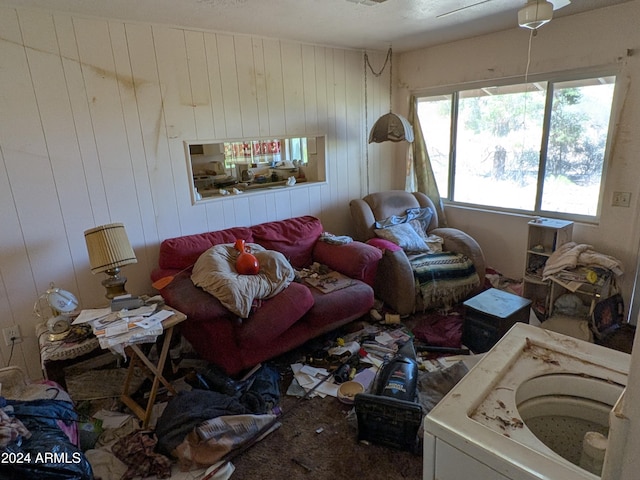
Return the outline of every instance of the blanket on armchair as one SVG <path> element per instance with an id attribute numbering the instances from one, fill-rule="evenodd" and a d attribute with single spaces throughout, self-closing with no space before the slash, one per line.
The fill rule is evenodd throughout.
<path id="1" fill-rule="evenodd" d="M 462 300 L 481 284 L 473 263 L 470 258 L 462 254 L 447 252 L 439 252 L 416 255 L 409 258 L 416 281 L 416 298 L 421 301 L 421 305 L 417 305 L 416 312 L 420 309 L 424 310 L 424 305 L 442 305 L 448 308 Z"/>

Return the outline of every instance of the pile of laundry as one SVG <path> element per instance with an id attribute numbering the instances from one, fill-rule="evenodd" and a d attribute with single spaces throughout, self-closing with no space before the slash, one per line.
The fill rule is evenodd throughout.
<path id="1" fill-rule="evenodd" d="M 574 269 L 578 267 L 597 267 L 609 270 L 617 276 L 622 275 L 623 271 L 622 263 L 617 259 L 611 256 L 604 254 L 595 251 L 591 245 L 583 244 L 578 244 L 575 242 L 567 242 L 556 249 L 549 258 L 544 266 L 543 275 L 543 280 L 548 280 L 554 275 L 562 271 Z"/>

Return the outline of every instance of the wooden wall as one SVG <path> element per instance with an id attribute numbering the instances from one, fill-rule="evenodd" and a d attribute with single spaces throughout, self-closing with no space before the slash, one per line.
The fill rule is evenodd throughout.
<path id="1" fill-rule="evenodd" d="M 393 169 L 390 146 L 365 147 L 365 130 L 375 117 L 388 110 L 388 77 L 368 78 L 368 116 L 365 120 L 363 52 L 245 36 L 72 16 L 54 12 L 0 7 L 0 296 L 0 328 L 19 324 L 24 340 L 11 352 L 0 335 L 0 363 L 23 366 L 34 379 L 41 373 L 35 326 L 40 320 L 31 312 L 35 301 L 51 282 L 75 294 L 85 309 L 105 304 L 102 275 L 90 275 L 83 230 L 106 223 L 124 222 L 139 263 L 124 268 L 130 293 L 151 293 L 149 273 L 156 265 L 158 244 L 164 238 L 309 214 L 320 217 L 328 231 L 350 234 L 348 200 L 366 195 L 368 163 L 370 191 L 388 189 Z M 183 140 L 212 138 L 327 134 L 327 184 L 237 197 L 195 206 L 191 204 Z M 381 63 L 385 52 L 369 55 Z"/>

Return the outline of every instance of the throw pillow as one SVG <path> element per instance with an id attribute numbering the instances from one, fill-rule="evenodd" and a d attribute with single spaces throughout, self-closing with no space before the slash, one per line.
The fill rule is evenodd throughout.
<path id="1" fill-rule="evenodd" d="M 404 223 L 383 228 L 375 229 L 375 234 L 379 237 L 390 241 L 400 246 L 406 253 L 413 253 L 428 252 L 429 248 L 422 238 L 418 234 L 412 226 L 407 223 Z"/>

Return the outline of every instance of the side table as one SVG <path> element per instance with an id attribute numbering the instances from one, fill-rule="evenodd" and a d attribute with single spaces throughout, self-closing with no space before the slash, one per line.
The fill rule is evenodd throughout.
<path id="1" fill-rule="evenodd" d="M 495 288 L 491 288 L 463 302 L 465 309 L 465 317 L 462 338 L 462 342 L 475 353 L 483 353 L 491 349 L 509 329 L 517 322 L 529 323 L 529 316 L 531 300 Z"/>
<path id="2" fill-rule="evenodd" d="M 147 428 L 152 415 L 153 407 L 160 383 L 162 383 L 173 395 L 178 394 L 171 384 L 164 378 L 163 373 L 173 333 L 174 327 L 187 319 L 186 315 L 165 305 L 163 309 L 174 311 L 174 314 L 162 321 L 164 339 L 162 345 L 157 364 L 154 364 L 136 344 L 129 345 L 128 348 L 132 354 L 125 381 L 123 391 L 120 397 L 121 401 L 135 413 L 142 422 L 142 429 Z M 146 407 L 143 409 L 131 396 L 129 391 L 135 368 L 140 363 L 144 364 L 152 374 L 152 385 Z"/>
<path id="3" fill-rule="evenodd" d="M 38 340 L 42 369 L 45 379 L 53 381 L 57 383 L 66 389 L 66 384 L 64 376 L 64 368 L 93 357 L 102 353 L 99 347 L 98 339 L 92 334 L 82 340 L 72 342 L 64 340 L 54 341 L 49 340 L 48 335 L 49 331 L 46 324 L 41 323 L 36 326 L 36 333 Z"/>

